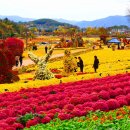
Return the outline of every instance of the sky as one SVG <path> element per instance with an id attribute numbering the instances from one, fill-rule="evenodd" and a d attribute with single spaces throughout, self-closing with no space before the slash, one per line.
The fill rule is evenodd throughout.
<path id="1" fill-rule="evenodd" d="M 128 8 L 130 8 L 130 0 L 0 0 L 0 15 L 4 15 L 9 16 L 15 15 L 27 18 L 37 18 L 35 19 L 42 18 L 61 18 L 69 20 L 77 20 L 75 21 L 85 20 L 89 21 L 107 17 L 107 16 L 122 15 L 124 15 L 123 16 L 128 14 Z"/>

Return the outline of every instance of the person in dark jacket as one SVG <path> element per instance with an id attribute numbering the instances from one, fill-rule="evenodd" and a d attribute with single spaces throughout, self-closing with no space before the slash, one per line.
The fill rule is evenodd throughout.
<path id="1" fill-rule="evenodd" d="M 83 66 L 84 68 L 83 59 L 82 61 L 81 57 L 78 57 L 79 63 L 78 61 L 78 65 L 80 68 L 80 72 L 83 72 Z"/>
<path id="2" fill-rule="evenodd" d="M 48 48 L 49 47 L 45 46 L 45 53 L 47 53 Z"/>
<path id="3" fill-rule="evenodd" d="M 19 58 L 20 64 L 20 66 L 22 66 L 23 60 L 23 56 L 21 54 Z"/>
<path id="4" fill-rule="evenodd" d="M 97 70 L 99 65 L 99 61 L 97 57 L 98 56 L 94 56 L 94 62 L 93 67 L 96 74 L 97 71 L 95 70 Z"/>

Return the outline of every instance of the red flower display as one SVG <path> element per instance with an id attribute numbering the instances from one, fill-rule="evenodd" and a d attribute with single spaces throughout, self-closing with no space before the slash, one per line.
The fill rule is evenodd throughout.
<path id="1" fill-rule="evenodd" d="M 13 53 L 15 56 L 18 55 L 22 55 L 24 47 L 24 45 L 23 41 L 17 38 L 7 38 L 5 41 L 4 46 L 5 44 L 5 47 L 9 48 Z"/>
<path id="2" fill-rule="evenodd" d="M 121 107 L 125 105 L 130 105 L 130 101 L 129 86 L 130 76 L 129 74 L 125 74 L 123 75 L 119 75 L 110 77 L 106 77 L 102 79 L 96 79 L 79 81 L 75 82 L 65 83 L 59 85 L 49 86 L 44 86 L 39 88 L 35 88 L 23 89 L 18 92 L 15 92 L 11 93 L 11 92 L 0 94 L 0 128 L 1 130 L 10 129 L 8 130 L 14 129 L 14 130 L 18 129 L 22 129 L 26 126 L 29 127 L 36 124 L 41 123 L 47 123 L 49 122 L 56 117 L 57 117 L 62 120 L 67 120 L 76 116 L 84 116 L 90 111 L 100 110 L 103 111 L 113 110 L 117 108 Z M 38 116 L 39 114 L 39 117 L 35 117 L 27 121 L 26 121 L 25 125 L 18 122 L 19 116 L 23 116 L 27 114 L 27 113 L 31 113 Z M 118 81 L 119 79 L 120 81 L 120 85 L 119 85 Z M 108 82 L 110 82 L 109 86 Z"/>

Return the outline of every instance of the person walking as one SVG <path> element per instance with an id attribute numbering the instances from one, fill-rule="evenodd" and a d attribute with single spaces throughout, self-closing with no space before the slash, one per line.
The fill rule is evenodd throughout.
<path id="1" fill-rule="evenodd" d="M 98 56 L 94 56 L 94 62 L 93 67 L 96 74 L 99 64 L 99 61 L 97 57 Z"/>
<path id="2" fill-rule="evenodd" d="M 45 53 L 47 53 L 48 48 L 49 47 L 45 46 Z"/>
<path id="3" fill-rule="evenodd" d="M 18 67 L 19 61 L 19 56 L 15 56 L 15 59 L 16 67 Z"/>
<path id="4" fill-rule="evenodd" d="M 81 57 L 78 57 L 79 63 L 78 61 L 78 65 L 80 68 L 80 72 L 83 72 L 83 66 L 84 68 L 83 59 L 82 61 Z"/>
<path id="5" fill-rule="evenodd" d="M 75 59 L 75 63 L 74 72 L 77 72 L 78 65 L 77 58 L 76 56 Z"/>
<path id="6" fill-rule="evenodd" d="M 20 64 L 20 66 L 22 66 L 23 60 L 23 56 L 21 54 L 19 58 Z"/>

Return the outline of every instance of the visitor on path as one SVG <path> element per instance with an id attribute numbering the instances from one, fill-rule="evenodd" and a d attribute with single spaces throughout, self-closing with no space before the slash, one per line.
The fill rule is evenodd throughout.
<path id="1" fill-rule="evenodd" d="M 99 65 L 99 61 L 97 57 L 98 56 L 94 56 L 94 62 L 93 67 L 96 74 L 97 71 L 95 70 L 97 70 Z"/>
<path id="2" fill-rule="evenodd" d="M 23 60 L 23 56 L 21 54 L 19 58 L 20 64 L 20 66 L 22 66 Z"/>
<path id="3" fill-rule="evenodd" d="M 16 67 L 18 67 L 19 61 L 19 56 L 15 56 L 15 59 Z"/>
<path id="4" fill-rule="evenodd" d="M 79 62 L 77 63 L 80 68 L 80 72 L 83 72 L 83 66 L 84 68 L 83 59 L 82 61 L 81 57 L 78 57 Z"/>
<path id="5" fill-rule="evenodd" d="M 75 59 L 75 65 L 74 72 L 77 72 L 78 65 L 77 58 L 76 56 Z"/>
<path id="6" fill-rule="evenodd" d="M 45 53 L 47 53 L 48 48 L 49 47 L 45 46 Z"/>

